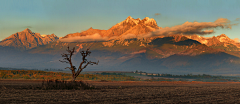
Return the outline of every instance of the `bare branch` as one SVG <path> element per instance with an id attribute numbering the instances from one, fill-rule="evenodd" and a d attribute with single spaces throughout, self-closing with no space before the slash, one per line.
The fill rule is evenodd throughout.
<path id="1" fill-rule="evenodd" d="M 69 45 L 66 50 L 68 53 L 69 54 L 62 53 L 64 54 L 61 54 L 63 58 L 63 60 L 59 60 L 60 62 L 65 63 L 69 63 L 70 65 L 70 67 L 66 67 L 65 69 L 70 69 L 72 72 L 73 81 L 75 81 L 75 78 L 79 75 L 82 70 L 86 68 L 89 64 L 92 65 L 96 64 L 97 66 L 99 62 L 100 61 L 96 62 L 87 61 L 86 57 L 89 55 L 90 57 L 91 52 L 89 51 L 89 47 L 86 51 L 82 51 L 80 52 L 82 56 L 82 61 L 79 66 L 76 73 L 75 72 L 76 68 L 72 63 L 72 56 L 74 55 L 75 51 L 75 47 L 72 49 L 69 48 Z M 85 64 L 84 66 L 82 65 Z"/>
<path id="2" fill-rule="evenodd" d="M 97 66 L 99 62 L 100 61 L 96 62 L 93 62 L 89 61 L 89 63 L 88 61 L 86 65 L 83 66 L 85 67 L 81 67 L 83 63 L 84 62 L 81 63 L 77 72 L 76 73 L 77 77 L 79 75 L 82 70 L 86 68 L 89 64 L 92 65 L 96 64 Z"/>

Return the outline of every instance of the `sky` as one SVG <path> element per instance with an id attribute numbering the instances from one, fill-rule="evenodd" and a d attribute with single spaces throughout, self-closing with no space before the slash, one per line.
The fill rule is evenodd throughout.
<path id="1" fill-rule="evenodd" d="M 220 18 L 225 18 L 231 21 L 230 23 L 234 24 L 231 29 L 227 28 L 225 29 L 219 28 L 215 28 L 213 34 L 203 35 L 206 37 L 217 36 L 221 34 L 225 34 L 231 38 L 231 39 L 238 38 L 240 39 L 240 19 L 240 0 L 0 0 L 0 41 L 9 36 L 17 32 L 23 31 L 24 29 L 28 28 L 36 33 L 45 34 L 51 34 L 53 33 L 58 36 L 62 37 L 70 33 L 74 33 L 89 29 L 91 27 L 95 29 L 104 29 L 106 30 L 110 28 L 114 25 L 124 20 L 129 16 L 142 19 L 146 17 L 153 18 L 155 19 L 159 27 L 172 27 L 183 24 L 188 21 L 189 22 L 213 22 Z"/>

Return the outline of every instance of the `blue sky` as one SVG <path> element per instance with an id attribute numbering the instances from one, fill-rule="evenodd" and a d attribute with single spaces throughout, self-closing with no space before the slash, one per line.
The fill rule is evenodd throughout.
<path id="1" fill-rule="evenodd" d="M 0 40 L 4 39 L 12 34 L 16 33 L 28 28 L 35 32 L 42 34 L 54 34 L 60 37 L 64 36 L 70 33 L 81 32 L 79 31 L 85 30 L 91 27 L 95 29 L 108 29 L 112 26 L 122 21 L 128 17 L 128 16 L 132 16 L 134 18 L 142 18 L 147 17 L 154 18 L 157 22 L 159 27 L 171 27 L 176 25 L 180 25 L 187 21 L 192 22 L 196 21 L 199 22 L 213 22 L 219 18 L 226 18 L 230 20 L 234 24 L 240 22 L 235 19 L 240 18 L 240 0 L 0 0 Z M 233 39 L 236 38 L 240 38 L 240 25 L 236 25 L 229 29 L 215 29 L 215 33 L 207 35 L 205 35 L 206 37 L 215 36 L 219 35 L 223 33 Z M 154 15 L 159 12 L 162 15 Z"/>

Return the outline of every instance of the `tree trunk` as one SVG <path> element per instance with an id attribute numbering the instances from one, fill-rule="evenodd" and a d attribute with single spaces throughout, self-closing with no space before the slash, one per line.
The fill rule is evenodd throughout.
<path id="1" fill-rule="evenodd" d="M 75 78 L 75 73 L 72 73 L 72 82 L 75 82 L 76 76 Z"/>
<path id="2" fill-rule="evenodd" d="M 75 76 L 72 77 L 72 82 L 75 82 Z"/>
<path id="3" fill-rule="evenodd" d="M 83 58 L 82 57 L 82 62 L 81 62 L 79 67 L 78 69 L 73 65 L 72 60 L 72 55 L 76 52 L 75 50 L 75 46 L 73 49 L 69 49 L 69 45 L 67 48 L 67 52 L 70 54 L 64 54 L 66 53 L 61 54 L 62 56 L 63 57 L 64 57 L 63 61 L 59 60 L 61 62 L 65 63 L 69 63 L 70 65 L 70 67 L 66 67 L 72 71 L 72 81 L 75 82 L 76 78 L 80 73 L 82 70 L 82 69 L 86 68 L 89 64 L 91 65 L 96 64 L 97 66 L 99 61 L 97 62 L 95 62 L 87 61 L 86 57 L 89 55 L 90 57 L 91 52 L 89 51 L 89 47 L 86 51 L 82 51 L 80 52 Z M 87 63 L 83 66 L 82 68 L 83 63 Z M 76 69 L 77 71 L 75 74 Z"/>

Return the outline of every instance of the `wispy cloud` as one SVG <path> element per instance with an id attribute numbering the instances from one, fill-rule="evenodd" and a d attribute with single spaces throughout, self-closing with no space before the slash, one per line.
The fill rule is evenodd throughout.
<path id="1" fill-rule="evenodd" d="M 156 13 L 154 14 L 155 16 L 162 15 L 160 13 Z"/>
<path id="2" fill-rule="evenodd" d="M 60 41 L 65 42 L 86 42 L 101 41 L 105 41 L 109 39 L 108 37 L 102 37 L 100 34 L 96 33 L 92 35 L 82 36 L 72 37 L 59 39 Z"/>
<path id="3" fill-rule="evenodd" d="M 127 35 L 123 35 L 122 34 L 121 39 L 127 39 L 136 38 L 138 37 L 134 34 L 125 34 Z"/>
<path id="4" fill-rule="evenodd" d="M 166 27 L 153 32 L 150 34 L 145 34 L 149 36 L 146 37 L 157 36 L 158 36 L 165 35 L 163 36 L 170 35 L 178 34 L 189 35 L 195 35 L 193 34 L 204 35 L 214 33 L 214 28 L 218 28 L 219 27 L 223 29 L 231 29 L 232 25 L 234 25 L 235 24 L 230 24 L 230 20 L 229 20 L 225 18 L 220 18 L 218 19 L 214 22 L 188 22 L 188 21 L 181 25 L 177 25 L 172 27 Z"/>
<path id="5" fill-rule="evenodd" d="M 177 34 L 188 35 L 192 35 L 196 34 L 201 35 L 205 35 L 214 33 L 214 28 L 219 28 L 219 27 L 223 29 L 231 29 L 232 26 L 237 24 L 230 24 L 231 21 L 225 18 L 220 18 L 213 22 L 185 22 L 185 23 L 181 25 L 177 25 L 172 27 L 166 27 L 152 32 L 147 34 L 142 34 L 137 36 L 133 34 L 127 34 L 122 36 L 123 39 L 136 38 L 142 38 L 158 36 L 176 35 Z"/>
<path id="6" fill-rule="evenodd" d="M 235 42 L 239 43 L 240 41 L 240 39 L 236 38 L 232 40 L 236 41 Z"/>

